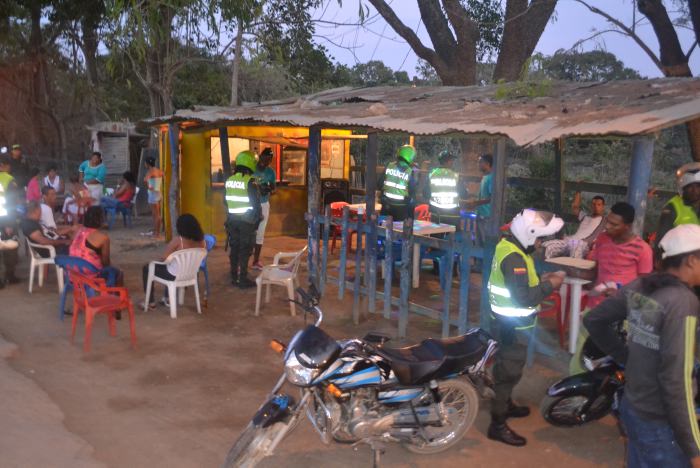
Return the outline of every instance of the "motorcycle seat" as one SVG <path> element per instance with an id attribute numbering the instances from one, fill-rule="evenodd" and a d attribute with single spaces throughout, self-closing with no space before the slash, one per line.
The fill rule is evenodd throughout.
<path id="1" fill-rule="evenodd" d="M 488 346 L 489 338 L 487 334 L 481 330 L 476 330 L 460 336 L 443 339 L 429 338 L 416 345 L 402 348 L 378 348 L 377 353 L 388 361 L 399 382 L 404 385 L 412 385 L 426 383 L 432 379 L 444 377 L 461 372 L 468 367 L 478 362 L 483 356 Z"/>

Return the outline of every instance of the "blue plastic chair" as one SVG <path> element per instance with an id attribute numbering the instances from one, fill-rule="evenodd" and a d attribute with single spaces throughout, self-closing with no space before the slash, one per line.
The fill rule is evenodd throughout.
<path id="1" fill-rule="evenodd" d="M 132 227 L 132 214 L 133 210 L 131 206 L 127 207 L 120 202 L 114 207 L 104 208 L 107 215 L 108 227 L 111 231 L 115 218 L 117 214 L 121 214 L 123 218 L 123 222 L 125 227 Z"/>
<path id="2" fill-rule="evenodd" d="M 99 270 L 93 265 L 84 259 L 77 257 L 65 255 L 57 255 L 55 258 L 55 264 L 62 269 L 64 276 L 64 287 L 60 297 L 59 316 L 60 320 L 64 320 L 66 298 L 68 293 L 74 289 L 69 277 L 69 271 L 75 271 L 82 274 L 93 275 L 98 274 Z"/>
<path id="3" fill-rule="evenodd" d="M 206 307 L 209 292 L 209 279 L 208 274 L 207 263 L 208 253 L 213 249 L 216 244 L 216 236 L 209 234 L 204 234 L 205 245 L 206 244 L 207 255 L 202 262 L 200 266 L 199 271 L 203 271 L 205 280 L 205 286 L 204 303 Z"/>

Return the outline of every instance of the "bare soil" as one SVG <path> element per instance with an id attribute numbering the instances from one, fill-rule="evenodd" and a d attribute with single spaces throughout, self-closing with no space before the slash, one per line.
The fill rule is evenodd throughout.
<path id="1" fill-rule="evenodd" d="M 164 307 L 136 314 L 137 350 L 130 349 L 126 316 L 118 325 L 118 337 L 109 337 L 105 318 L 99 317 L 94 326 L 91 353 L 82 353 L 83 325 L 82 316 L 74 345 L 70 341 L 70 315 L 62 323 L 58 318 L 58 297 L 54 273 L 50 272 L 46 283 L 29 296 L 26 282 L 0 290 L 0 334 L 19 347 L 0 363 L 0 449 L 4 466 L 218 467 L 238 434 L 243 429 L 283 370 L 279 357 L 267 347 L 271 337 L 287 341 L 303 324 L 303 316 L 291 317 L 282 289 L 273 290 L 273 301 L 263 307 L 260 317 L 254 317 L 255 289 L 242 291 L 229 285 L 227 256 L 219 245 L 208 259 L 212 293 L 202 315 L 196 315 L 191 290 L 186 293 L 185 305 L 178 308 L 178 319 L 172 320 Z M 488 440 L 484 435 L 489 422 L 488 403 L 484 401 L 475 425 L 458 445 L 442 454 L 427 456 L 413 455 L 398 446 L 389 446 L 383 458 L 383 467 L 515 466 L 570 467 L 622 465 L 623 445 L 612 417 L 570 431 L 547 425 L 536 410 L 547 385 L 561 376 L 566 367 L 565 354 L 553 359 L 539 357 L 516 390 L 516 399 L 531 406 L 532 416 L 511 422 L 513 427 L 529 439 L 526 448 L 513 448 Z M 263 467 L 330 467 L 369 466 L 370 452 L 366 446 L 323 445 L 306 421 L 280 444 L 277 454 L 264 462 Z M 159 255 L 163 244 L 139 237 L 139 225 L 134 228 L 113 230 L 113 263 L 125 271 L 126 282 L 135 305 L 142 301 L 141 266 Z M 330 285 L 322 303 L 326 316 L 324 328 L 336 338 L 361 336 L 370 329 L 396 335 L 396 321 L 374 316 L 364 317 L 359 327 L 351 323 L 352 295 L 338 301 L 336 286 Z M 416 342 L 425 337 L 440 335 L 438 322 L 412 315 L 409 326 L 409 338 L 396 344 Z M 280 237 L 266 240 L 263 263 L 270 263 L 275 252 L 300 249 L 306 240 Z M 422 275 L 422 287 L 411 295 L 436 308 L 437 276 Z M 18 274 L 27 279 L 27 263 L 24 257 Z"/>

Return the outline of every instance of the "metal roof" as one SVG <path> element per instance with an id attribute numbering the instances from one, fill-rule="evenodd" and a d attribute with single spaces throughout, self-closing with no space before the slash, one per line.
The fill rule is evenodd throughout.
<path id="1" fill-rule="evenodd" d="M 223 125 L 274 124 L 308 127 L 314 125 L 396 131 L 419 135 L 433 135 L 459 132 L 467 134 L 487 134 L 507 136 L 521 147 L 573 136 L 627 136 L 647 134 L 700 117 L 700 79 L 686 78 L 664 78 L 648 80 L 613 81 L 598 83 L 550 82 L 540 91 L 541 97 L 511 97 L 521 91 L 527 93 L 526 86 L 513 84 L 460 87 L 401 87 L 339 88 L 291 99 L 234 107 L 197 107 L 179 110 L 175 114 L 144 120 L 141 124 L 151 126 L 179 122 L 200 126 L 214 127 Z M 498 94 L 508 94 L 507 98 L 497 99 Z"/>

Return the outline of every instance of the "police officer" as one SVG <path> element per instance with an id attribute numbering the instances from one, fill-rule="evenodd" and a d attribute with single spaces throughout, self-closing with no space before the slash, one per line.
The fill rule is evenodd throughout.
<path id="1" fill-rule="evenodd" d="M 412 164 L 416 154 L 415 148 L 410 145 L 403 145 L 398 150 L 396 160 L 388 164 L 383 174 L 379 176 L 378 185 L 382 190 L 381 199 L 382 206 L 381 215 L 390 216 L 396 221 L 402 221 L 413 216 L 416 193 L 417 179 Z"/>
<path id="2" fill-rule="evenodd" d="M 460 198 L 467 199 L 467 192 L 465 187 L 459 183 L 459 174 L 453 170 L 454 161 L 457 159 L 456 155 L 447 150 L 445 150 L 440 153 L 438 158 L 440 166 L 432 170 L 429 175 L 425 196 L 429 201 L 429 208 L 431 215 L 431 222 L 436 223 L 449 224 L 459 227 L 460 215 Z"/>
<path id="3" fill-rule="evenodd" d="M 0 266 L 4 267 L 4 274 L 0 275 L 0 289 L 4 287 L 6 283 L 13 284 L 20 281 L 15 275 L 15 269 L 17 262 L 17 258 L 18 244 L 16 239 L 14 202 L 17 198 L 19 189 L 13 177 L 10 173 L 11 165 L 10 159 L 5 153 L 0 156 L 0 255 L 2 262 Z"/>
<path id="4" fill-rule="evenodd" d="M 249 279 L 247 274 L 248 262 L 254 246 L 256 230 L 262 218 L 259 187 L 253 175 L 256 168 L 256 155 L 252 151 L 246 150 L 240 152 L 236 157 L 234 174 L 225 182 L 225 199 L 228 212 L 226 224 L 230 249 L 229 259 L 232 283 L 242 289 L 255 286 L 255 282 Z"/>
<path id="5" fill-rule="evenodd" d="M 658 227 L 656 233 L 656 239 L 661 240 L 666 233 L 674 227 L 684 224 L 700 224 L 700 220 L 697 213 L 700 212 L 700 163 L 695 162 L 683 165 L 676 171 L 679 194 L 670 199 L 664 207 L 660 216 Z M 658 260 L 660 257 L 660 253 L 657 246 L 656 252 Z"/>
<path id="6" fill-rule="evenodd" d="M 488 285 L 490 307 L 492 311 L 491 331 L 499 344 L 499 350 L 496 355 L 493 370 L 495 396 L 492 402 L 491 415 L 492 419 L 487 434 L 488 438 L 515 446 L 524 446 L 527 440 L 513 431 L 506 423 L 508 417 L 527 417 L 530 412 L 529 407 L 516 405 L 511 398 L 512 390 L 521 378 L 527 351 L 527 338 L 526 331 L 534 326 L 540 302 L 562 284 L 564 272 L 549 273 L 542 276 L 542 281 L 537 275 L 532 255 L 540 242 L 539 238 L 552 235 L 559 231 L 564 221 L 548 212 L 525 209 L 514 217 L 510 225 L 510 233 L 497 244 Z"/>

